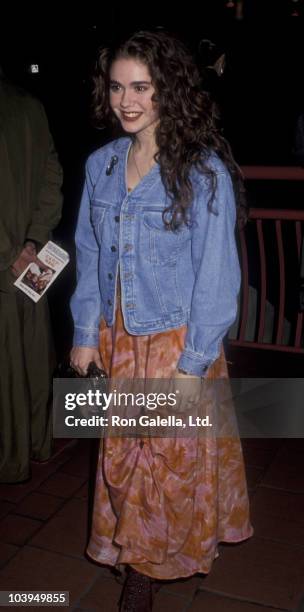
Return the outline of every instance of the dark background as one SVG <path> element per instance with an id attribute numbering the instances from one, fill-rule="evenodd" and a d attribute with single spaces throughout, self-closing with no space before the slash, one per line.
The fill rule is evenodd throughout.
<path id="1" fill-rule="evenodd" d="M 70 20 L 48 21 L 48 13 L 41 19 L 38 13 L 34 19 L 2 20 L 0 28 L 0 40 L 1 62 L 7 73 L 38 95 L 46 106 L 59 151 L 63 159 L 81 151 L 84 157 L 90 149 L 99 145 L 100 137 L 88 129 L 88 114 L 89 74 L 98 46 L 109 42 L 119 35 L 141 28 L 163 27 L 180 35 L 196 53 L 200 39 L 208 38 L 215 42 L 220 50 L 225 50 L 227 55 L 227 68 L 217 87 L 222 106 L 225 130 L 240 163 L 291 164 L 295 119 L 298 113 L 304 110 L 303 79 L 304 35 L 304 19 L 303 0 L 244 0 L 243 20 L 235 20 L 235 8 L 227 8 L 226 0 L 205 0 L 201 3 L 173 8 L 143 3 L 117 5 L 112 9 L 106 6 L 99 11 L 84 10 L 81 22 L 73 13 Z M 39 64 L 39 75 L 29 75 L 26 70 L 31 63 Z M 299 17 L 292 16 L 296 6 Z M 46 4 L 45 14 L 51 7 Z"/>

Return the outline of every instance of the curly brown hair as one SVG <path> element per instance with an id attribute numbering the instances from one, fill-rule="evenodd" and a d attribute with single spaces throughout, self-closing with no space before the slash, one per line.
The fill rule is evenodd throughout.
<path id="1" fill-rule="evenodd" d="M 150 32 L 141 30 L 113 48 L 102 48 L 99 52 L 94 76 L 93 111 L 98 125 L 110 124 L 113 133 L 119 135 L 120 123 L 109 105 L 109 75 L 111 64 L 119 58 L 132 58 L 140 61 L 146 65 L 150 73 L 155 91 L 153 99 L 158 105 L 159 116 L 160 120 L 155 132 L 156 143 L 158 150 L 154 159 L 160 166 L 161 177 L 167 194 L 172 202 L 163 215 L 165 225 L 171 229 L 177 229 L 181 223 L 189 223 L 189 210 L 193 197 L 193 190 L 190 173 L 193 166 L 209 180 L 209 195 L 208 207 L 211 212 L 217 184 L 216 172 L 208 162 L 211 153 L 216 153 L 226 166 L 230 173 L 235 191 L 239 222 L 243 224 L 246 217 L 246 203 L 244 193 L 243 178 L 239 167 L 233 157 L 230 146 L 221 133 L 218 124 L 219 116 L 218 111 L 209 94 L 204 91 L 199 71 L 192 56 L 184 44 L 174 36 L 163 31 Z"/>

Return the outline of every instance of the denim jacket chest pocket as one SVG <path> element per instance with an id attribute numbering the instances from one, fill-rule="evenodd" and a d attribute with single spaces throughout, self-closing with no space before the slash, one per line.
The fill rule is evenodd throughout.
<path id="1" fill-rule="evenodd" d="M 90 209 L 90 219 L 98 245 L 101 242 L 102 228 L 105 217 L 106 209 L 107 205 L 101 201 L 93 200 Z"/>
<path id="2" fill-rule="evenodd" d="M 175 231 L 166 228 L 162 217 L 163 208 L 155 208 L 153 209 L 143 209 L 141 219 L 141 251 L 145 260 L 152 264 L 160 266 L 176 262 L 180 252 L 185 243 L 190 239 L 190 230 L 184 225 Z"/>

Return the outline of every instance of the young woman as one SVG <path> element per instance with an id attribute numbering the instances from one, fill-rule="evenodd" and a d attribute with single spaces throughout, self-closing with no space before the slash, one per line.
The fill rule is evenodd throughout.
<path id="1" fill-rule="evenodd" d="M 191 381 L 186 399 L 192 401 L 203 378 L 227 377 L 222 340 L 235 318 L 240 275 L 235 239 L 236 209 L 233 184 L 238 195 L 239 173 L 228 146 L 217 130 L 210 100 L 202 91 L 198 71 L 189 53 L 180 41 L 164 33 L 138 32 L 115 49 L 100 51 L 95 90 L 95 111 L 98 121 L 122 128 L 124 135 L 98 150 L 87 160 L 85 184 L 77 228 L 78 284 L 71 303 L 76 332 L 70 362 L 79 373 L 84 374 L 90 361 L 106 369 L 111 378 L 177 378 Z M 198 436 L 190 438 L 107 438 L 101 443 L 95 495 L 93 525 L 87 554 L 101 563 L 128 568 L 121 604 L 121 610 L 152 610 L 153 581 L 190 576 L 198 572 L 208 573 L 215 558 L 219 541 L 238 542 L 252 535 L 240 439 L 208 439 Z"/>

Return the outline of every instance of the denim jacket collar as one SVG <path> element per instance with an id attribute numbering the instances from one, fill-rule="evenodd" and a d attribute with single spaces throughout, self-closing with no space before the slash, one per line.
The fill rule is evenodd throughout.
<path id="1" fill-rule="evenodd" d="M 147 174 L 143 176 L 143 177 L 130 193 L 128 192 L 127 185 L 127 163 L 128 157 L 132 144 L 132 138 L 126 137 L 115 142 L 117 150 L 118 161 L 117 168 L 119 175 L 120 192 L 129 197 L 141 200 L 143 196 L 147 194 L 147 193 L 157 180 L 160 180 L 160 173 L 159 164 L 155 163 Z"/>

